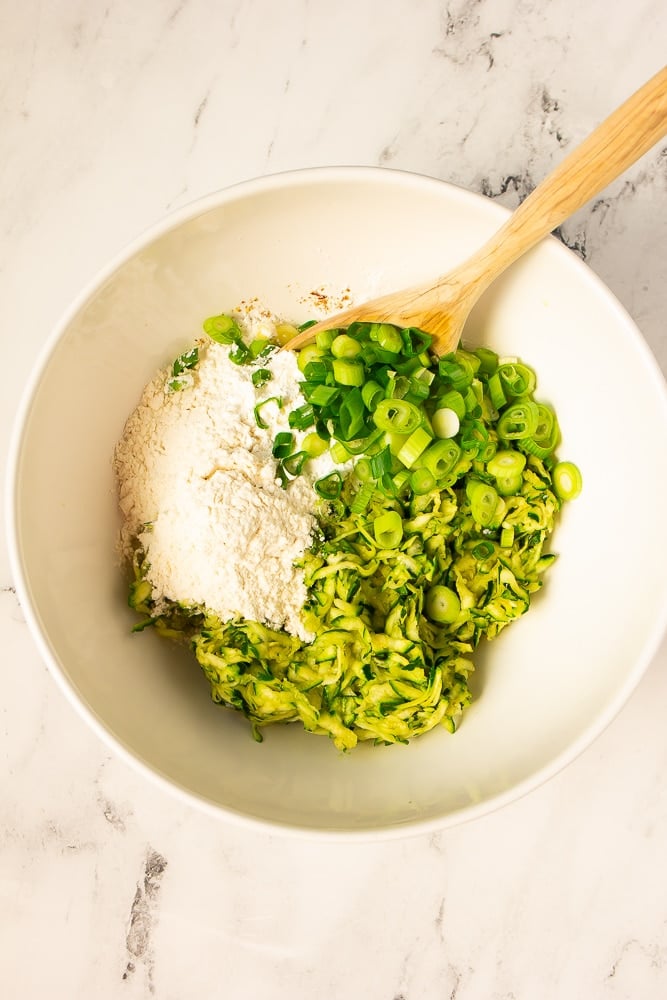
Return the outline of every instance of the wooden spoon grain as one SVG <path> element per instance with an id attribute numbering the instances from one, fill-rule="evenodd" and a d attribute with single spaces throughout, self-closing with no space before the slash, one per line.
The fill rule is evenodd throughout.
<path id="1" fill-rule="evenodd" d="M 626 170 L 667 133 L 667 65 L 637 91 L 604 121 L 543 180 L 511 215 L 503 226 L 477 251 L 459 266 L 434 281 L 382 296 L 330 316 L 290 340 L 284 347 L 297 349 L 312 341 L 318 331 L 345 327 L 356 321 L 388 322 L 399 326 L 413 326 L 434 335 L 432 350 L 441 356 L 456 348 L 470 311 L 487 287 L 513 263 Z"/>

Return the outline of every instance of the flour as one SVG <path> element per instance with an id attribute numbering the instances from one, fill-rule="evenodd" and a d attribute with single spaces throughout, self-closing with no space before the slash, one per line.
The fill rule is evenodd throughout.
<path id="1" fill-rule="evenodd" d="M 123 523 L 119 544 L 128 558 L 138 542 L 147 554 L 147 577 L 159 610 L 168 600 L 187 605 L 204 605 L 225 621 L 238 617 L 258 621 L 306 639 L 312 638 L 302 624 L 300 614 L 307 594 L 302 570 L 293 566 L 310 544 L 315 523 L 312 478 L 300 475 L 284 490 L 277 481 L 272 446 L 276 432 L 288 429 L 288 413 L 304 402 L 299 391 L 300 374 L 291 352 L 275 352 L 263 366 L 271 370 L 273 378 L 258 390 L 251 382 L 253 367 L 236 365 L 229 360 L 229 348 L 208 340 L 199 345 L 199 364 L 187 374 L 188 385 L 180 391 L 170 391 L 171 368 L 160 372 L 146 387 L 139 404 L 129 419 L 113 456 Z M 282 398 L 282 408 L 270 402 L 260 411 L 269 428 L 260 430 L 253 415 L 257 403 L 274 396 Z"/>

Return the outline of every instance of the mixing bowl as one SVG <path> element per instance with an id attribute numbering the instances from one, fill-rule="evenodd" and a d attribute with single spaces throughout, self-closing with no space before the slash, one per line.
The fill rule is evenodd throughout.
<path id="1" fill-rule="evenodd" d="M 563 430 L 559 455 L 577 463 L 583 472 L 584 492 L 563 510 L 552 547 L 560 554 L 529 614 L 478 652 L 473 701 L 456 735 L 439 729 L 405 746 L 361 746 L 347 756 L 296 726 L 272 727 L 258 745 L 243 717 L 212 704 L 206 682 L 190 653 L 150 633 L 131 634 L 133 619 L 115 549 L 119 524 L 111 460 L 113 448 L 148 379 L 200 335 L 202 318 L 255 299 L 295 323 L 320 316 L 346 296 L 357 300 L 435 277 L 476 249 L 506 217 L 505 210 L 489 200 L 434 179 L 376 168 L 326 168 L 292 172 L 239 184 L 174 213 L 130 246 L 83 292 L 54 330 L 23 399 L 11 450 L 8 501 L 10 550 L 19 599 L 40 650 L 59 686 L 101 738 L 143 772 L 191 803 L 245 822 L 312 835 L 378 837 L 437 829 L 480 815 L 532 789 L 572 760 L 613 719 L 648 665 L 664 629 L 667 607 L 665 491 L 667 484 L 667 402 L 663 378 L 638 330 L 613 296 L 578 258 L 554 239 L 546 240 L 507 273 L 477 305 L 466 331 L 466 340 L 524 360 L 538 372 L 538 396 L 555 404 Z"/>

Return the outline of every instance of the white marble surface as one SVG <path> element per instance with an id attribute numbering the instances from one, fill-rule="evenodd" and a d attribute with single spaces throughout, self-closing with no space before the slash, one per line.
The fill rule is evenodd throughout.
<path id="1" fill-rule="evenodd" d="M 597 742 L 563 773 L 529 797 L 486 818 L 432 837 L 367 845 L 313 843 L 253 833 L 200 814 L 152 786 L 107 751 L 63 699 L 37 654 L 14 595 L 4 539 L 0 551 L 0 995 L 9 998 L 215 998 L 365 1000 L 650 1000 L 667 997 L 667 726 L 667 643 L 662 647 L 629 704 Z M 0 329 L 3 369 L 0 397 L 0 459 L 4 467 L 11 420 L 25 379 L 52 324 L 75 293 L 125 243 L 171 208 L 240 179 L 293 167 L 341 163 L 382 164 L 431 174 L 515 204 L 561 155 L 663 63 L 667 7 L 659 0 L 620 5 L 603 0 L 292 0 L 108 0 L 0 3 Z M 666 371 L 667 139 L 564 228 L 564 240 L 587 260 L 634 316 Z"/>

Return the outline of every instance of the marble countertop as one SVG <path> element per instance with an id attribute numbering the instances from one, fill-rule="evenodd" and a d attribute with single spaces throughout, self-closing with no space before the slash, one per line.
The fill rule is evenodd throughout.
<path id="1" fill-rule="evenodd" d="M 662 646 L 630 701 L 595 744 L 550 783 L 502 811 L 433 836 L 379 843 L 327 844 L 253 832 L 204 815 L 157 788 L 109 752 L 66 702 L 41 661 L 14 594 L 4 538 L 0 542 L 0 979 L 4 998 L 251 998 L 255 1000 L 445 1000 L 656 1000 L 667 996 L 667 726 L 667 643 Z M 27 0 L 0 9 L 0 326 L 4 367 L 0 400 L 0 462 L 4 468 L 11 424 L 23 385 L 49 330 L 74 295 L 113 254 L 166 211 L 235 181 L 290 168 L 341 163 L 384 165 L 434 175 L 514 206 L 570 147 L 663 64 L 667 6 L 657 0 L 610 6 L 607 0 L 356 0 L 282 0 L 142 0 L 70 0 L 54 4 Z M 562 238 L 605 281 L 635 319 L 666 372 L 667 144 L 662 142 L 562 229 Z"/>

